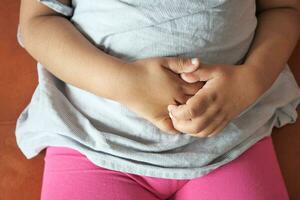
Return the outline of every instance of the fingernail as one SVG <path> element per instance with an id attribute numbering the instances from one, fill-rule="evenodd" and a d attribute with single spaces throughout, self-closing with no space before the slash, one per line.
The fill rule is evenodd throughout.
<path id="1" fill-rule="evenodd" d="M 171 114 L 173 113 L 169 112 L 169 116 L 173 119 L 176 118 Z"/>
<path id="2" fill-rule="evenodd" d="M 191 61 L 192 64 L 187 66 L 187 68 L 185 70 L 186 73 L 189 73 L 194 71 L 199 67 L 199 63 L 198 58 L 192 58 Z"/>
<path id="3" fill-rule="evenodd" d="M 191 61 L 192 64 L 197 66 L 199 64 L 198 59 L 199 58 L 192 58 Z"/>

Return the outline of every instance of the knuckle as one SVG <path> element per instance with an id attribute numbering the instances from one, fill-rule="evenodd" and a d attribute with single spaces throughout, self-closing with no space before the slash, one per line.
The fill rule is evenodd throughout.
<path id="1" fill-rule="evenodd" d="M 213 102 L 217 100 L 217 94 L 214 92 L 212 92 L 210 96 L 211 98 L 212 103 Z"/>
<path id="2" fill-rule="evenodd" d="M 207 103 L 213 103 L 214 102 L 214 98 L 213 94 L 209 94 L 205 96 L 207 97 L 205 99 Z"/>
<path id="3" fill-rule="evenodd" d="M 223 110 L 221 106 L 216 106 L 215 113 L 216 116 L 220 115 L 221 113 L 222 115 Z"/>
<path id="4" fill-rule="evenodd" d="M 208 102 L 207 103 L 208 98 L 207 100 L 208 96 L 207 98 L 208 95 L 205 94 L 204 96 L 203 94 L 201 95 L 197 93 L 195 94 L 197 98 L 196 98 L 195 102 L 196 100 L 197 104 L 201 105 L 205 104 L 206 106 Z"/>
<path id="5" fill-rule="evenodd" d="M 192 119 L 193 118 L 197 116 L 197 109 L 195 107 L 191 107 L 188 109 L 189 115 Z"/>
<path id="6" fill-rule="evenodd" d="M 203 113 L 207 110 L 208 106 L 208 105 L 207 101 L 199 101 L 197 105 L 198 110 L 198 114 L 202 114 Z"/>

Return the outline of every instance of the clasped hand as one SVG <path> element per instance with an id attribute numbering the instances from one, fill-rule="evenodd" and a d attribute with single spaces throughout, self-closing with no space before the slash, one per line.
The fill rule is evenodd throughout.
<path id="1" fill-rule="evenodd" d="M 182 133 L 189 134 L 196 137 L 205 137 L 214 135 L 218 133 L 233 119 L 254 102 L 264 91 L 261 86 L 261 79 L 251 66 L 247 65 L 203 64 L 199 59 L 195 59 L 175 57 L 156 57 L 152 58 L 142 59 L 125 64 L 123 74 L 125 73 L 126 81 L 122 80 L 124 84 L 125 94 L 122 102 L 133 111 L 153 124 L 161 130 L 170 133 Z"/>
<path id="2" fill-rule="evenodd" d="M 264 91 L 258 81 L 258 74 L 253 71 L 250 65 L 231 65 L 217 64 L 215 65 L 201 64 L 197 70 L 190 73 L 181 73 L 181 78 L 187 82 L 192 83 L 199 81 L 203 81 L 205 84 L 195 95 L 188 99 L 185 104 L 168 106 L 169 114 L 172 120 L 174 128 L 179 131 L 185 133 L 198 137 L 210 137 L 219 133 L 225 128 L 228 123 L 239 115 L 244 110 L 253 103 Z"/>

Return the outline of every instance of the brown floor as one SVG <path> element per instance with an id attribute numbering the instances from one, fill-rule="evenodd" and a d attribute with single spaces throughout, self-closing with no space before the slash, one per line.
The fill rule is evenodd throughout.
<path id="1" fill-rule="evenodd" d="M 0 200 L 35 200 L 39 200 L 43 168 L 43 161 L 44 151 L 33 159 L 27 160 L 16 146 L 15 135 L 15 122 L 20 113 L 29 102 L 37 83 L 36 67 L 36 63 L 17 43 L 16 36 L 19 8 L 19 1 L 1 0 L 0 9 L 1 16 L 0 19 L 0 100 L 0 194 Z M 297 200 L 300 199 L 300 162 L 299 158 L 300 152 L 300 119 L 295 124 L 291 124 L 279 129 L 274 129 L 273 136 L 275 147 L 280 165 L 282 170 L 291 199 Z M 299 84 L 300 82 L 300 44 L 298 46 L 289 62 Z M 300 111 L 300 106 L 298 112 Z"/>

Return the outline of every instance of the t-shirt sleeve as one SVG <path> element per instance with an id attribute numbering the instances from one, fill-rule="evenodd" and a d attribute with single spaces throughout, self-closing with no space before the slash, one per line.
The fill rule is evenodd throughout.
<path id="1" fill-rule="evenodd" d="M 73 6 L 69 6 L 62 3 L 58 0 L 36 0 L 51 9 L 67 17 L 71 17 L 73 14 L 74 9 Z M 24 46 L 22 42 L 22 39 L 20 33 L 20 27 L 18 23 L 17 32 L 17 41 L 20 46 L 24 48 Z"/>
<path id="2" fill-rule="evenodd" d="M 72 16 L 73 12 L 73 7 L 71 6 L 66 5 L 57 0 L 37 0 L 41 3 L 57 12 L 69 17 Z"/>

